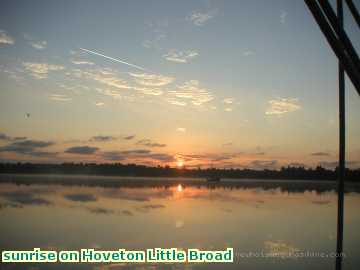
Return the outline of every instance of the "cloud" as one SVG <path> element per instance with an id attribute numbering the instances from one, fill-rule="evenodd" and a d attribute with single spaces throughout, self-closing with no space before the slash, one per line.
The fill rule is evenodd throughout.
<path id="1" fill-rule="evenodd" d="M 231 142 L 226 143 L 222 144 L 223 147 L 228 147 L 233 146 L 233 143 Z"/>
<path id="2" fill-rule="evenodd" d="M 234 110 L 232 108 L 228 107 L 229 108 L 225 108 L 224 111 L 228 112 L 232 112 Z"/>
<path id="3" fill-rule="evenodd" d="M 326 152 L 315 152 L 310 154 L 313 156 L 329 156 L 330 154 Z"/>
<path id="4" fill-rule="evenodd" d="M 33 48 L 41 50 L 41 49 L 45 49 L 47 46 L 47 41 L 32 41 L 28 43 L 33 47 Z"/>
<path id="5" fill-rule="evenodd" d="M 47 46 L 47 41 L 43 40 L 37 40 L 28 34 L 24 34 L 24 39 L 34 48 L 40 50 L 45 49 Z"/>
<path id="6" fill-rule="evenodd" d="M 86 155 L 90 155 L 93 154 L 99 150 L 99 148 L 98 147 L 82 146 L 73 146 L 75 147 L 71 147 L 65 150 L 65 153 L 78 154 Z"/>
<path id="7" fill-rule="evenodd" d="M 176 131 L 181 132 L 186 132 L 186 128 L 180 127 L 176 129 Z"/>
<path id="8" fill-rule="evenodd" d="M 255 55 L 255 52 L 250 50 L 245 51 L 243 52 L 243 56 L 246 56 L 244 57 Z"/>
<path id="9" fill-rule="evenodd" d="M 95 105 L 96 106 L 100 107 L 105 105 L 105 103 L 101 102 L 96 102 Z"/>
<path id="10" fill-rule="evenodd" d="M 163 55 L 164 58 L 169 61 L 177 63 L 187 63 L 191 60 L 195 58 L 199 55 L 198 52 L 194 51 L 178 51 L 174 49 L 170 49 L 167 54 Z"/>
<path id="11" fill-rule="evenodd" d="M 166 76 L 153 74 L 143 73 L 130 73 L 128 74 L 134 78 L 135 78 L 135 82 L 143 86 L 152 87 L 159 87 L 167 85 L 171 83 L 176 79 L 173 77 Z"/>
<path id="12" fill-rule="evenodd" d="M 27 140 L 23 140 L 21 141 L 16 141 L 12 143 L 5 146 L 0 147 L 0 152 L 11 152 L 39 157 L 50 157 L 55 156 L 58 154 L 54 152 L 45 152 L 39 151 L 36 149 L 41 148 L 45 148 L 49 146 L 54 145 L 54 143 L 49 141 Z"/>
<path id="13" fill-rule="evenodd" d="M 151 148 L 156 147 L 166 147 L 166 144 L 159 143 L 153 142 L 149 139 L 145 139 L 137 141 L 136 145 L 139 145 L 149 147 Z"/>
<path id="14" fill-rule="evenodd" d="M 152 154 L 148 154 L 146 157 L 157 161 L 168 162 L 170 162 L 175 161 L 174 157 L 172 155 L 161 153 L 150 153 Z"/>
<path id="15" fill-rule="evenodd" d="M 181 106 L 186 106 L 187 104 L 186 102 L 177 100 L 178 99 L 171 98 L 167 98 L 167 101 L 171 104 Z"/>
<path id="16" fill-rule="evenodd" d="M 101 207 L 87 207 L 86 209 L 90 212 L 94 214 L 102 214 L 106 215 L 115 214 L 115 211 L 113 210 Z"/>
<path id="17" fill-rule="evenodd" d="M 128 158 L 136 158 L 143 157 L 146 155 L 150 154 L 151 152 L 150 150 L 140 149 L 139 150 L 135 150 L 115 151 L 111 151 L 103 152 L 102 155 L 106 160 L 118 161 L 127 159 Z"/>
<path id="18" fill-rule="evenodd" d="M 138 87 L 134 87 L 134 89 L 139 91 L 146 95 L 148 95 L 159 96 L 163 94 L 163 91 L 160 89 L 150 88 Z"/>
<path id="19" fill-rule="evenodd" d="M 52 71 L 57 71 L 65 69 L 63 68 L 65 67 L 60 65 L 56 65 L 45 63 L 40 63 L 26 62 L 22 63 L 22 64 L 25 68 L 28 72 L 29 71 L 32 76 L 38 79 L 42 79 L 47 78 L 49 72 Z"/>
<path id="20" fill-rule="evenodd" d="M 185 224 L 183 220 L 177 220 L 175 223 L 175 227 L 178 229 L 182 228 L 183 226 L 184 228 L 184 224 Z"/>
<path id="21" fill-rule="evenodd" d="M 128 160 L 139 159 L 142 161 L 147 160 L 151 160 L 165 162 L 171 162 L 175 160 L 173 156 L 168 154 L 160 153 L 155 153 L 145 149 L 138 149 L 136 150 L 114 151 L 103 152 L 102 157 L 107 160 L 116 161 Z"/>
<path id="22" fill-rule="evenodd" d="M 100 135 L 98 136 L 94 136 L 90 138 L 90 141 L 101 142 L 106 142 L 116 140 L 117 138 L 113 136 L 104 136 Z"/>
<path id="23" fill-rule="evenodd" d="M 166 34 L 164 33 L 157 33 L 154 38 L 144 40 L 142 44 L 144 48 L 150 48 L 161 49 L 160 47 L 160 43 L 166 38 Z"/>
<path id="24" fill-rule="evenodd" d="M 11 45 L 15 43 L 15 42 L 14 38 L 8 35 L 5 30 L 0 30 L 0 44 L 7 44 Z"/>
<path id="25" fill-rule="evenodd" d="M 267 169 L 275 169 L 278 165 L 278 161 L 276 160 L 254 160 L 250 162 L 249 167 L 249 168 L 254 169 L 262 170 Z"/>
<path id="26" fill-rule="evenodd" d="M 298 110 L 301 109 L 301 105 L 299 103 L 298 99 L 292 98 L 293 99 L 281 98 L 280 98 L 268 101 L 269 105 L 269 107 L 265 113 L 267 115 L 276 115 L 280 116 L 281 115 L 289 112 L 293 112 Z"/>
<path id="27" fill-rule="evenodd" d="M 106 96 L 109 96 L 115 99 L 122 99 L 122 95 L 120 94 L 118 90 L 114 90 L 106 89 L 96 88 L 96 92 L 97 91 L 102 94 Z"/>
<path id="28" fill-rule="evenodd" d="M 216 11 L 210 11 L 206 13 L 198 12 L 192 12 L 192 14 L 191 15 L 187 17 L 187 20 L 192 22 L 193 24 L 197 26 L 201 26 L 205 25 L 208 21 L 214 17 L 216 13 Z"/>
<path id="29" fill-rule="evenodd" d="M 286 23 L 287 13 L 286 11 L 282 11 L 280 15 L 280 22 L 281 24 L 285 24 Z"/>
<path id="30" fill-rule="evenodd" d="M 107 68 L 102 68 L 104 69 L 83 70 L 77 69 L 73 69 L 72 71 L 72 75 L 78 78 L 84 79 L 90 79 L 107 86 L 117 88 L 123 90 L 130 89 L 132 88 L 127 81 L 121 78 L 120 79 L 118 75 L 114 70 Z M 108 91 L 114 91 L 112 90 L 106 90 L 98 89 L 104 92 Z"/>
<path id="31" fill-rule="evenodd" d="M 232 104 L 234 102 L 234 98 L 225 98 L 224 100 L 223 98 L 223 103 L 228 104 Z"/>
<path id="32" fill-rule="evenodd" d="M 93 79 L 98 82 L 106 85 L 109 86 L 121 89 L 131 89 L 131 85 L 130 87 L 127 82 L 124 80 L 116 77 L 114 73 L 112 73 L 108 72 L 110 73 L 97 74 L 93 74 L 92 80 Z"/>
<path id="33" fill-rule="evenodd" d="M 214 99 L 213 95 L 206 89 L 205 88 L 201 88 L 200 85 L 199 81 L 195 80 L 191 80 L 186 82 L 182 85 L 178 86 L 176 90 L 168 91 L 168 99 L 167 99 L 169 103 L 177 105 L 187 105 L 186 100 L 190 101 L 192 104 L 198 106 L 208 102 Z"/>
<path id="34" fill-rule="evenodd" d="M 175 159 L 178 159 L 186 161 L 192 161 L 211 162 L 217 162 L 227 160 L 232 160 L 230 159 L 236 158 L 243 155 L 245 153 L 241 152 L 238 152 L 234 153 L 214 153 L 194 154 L 178 154 Z"/>
<path id="35" fill-rule="evenodd" d="M 70 194 L 64 195 L 65 198 L 72 201 L 81 202 L 93 202 L 97 200 L 96 196 L 92 194 L 79 193 L 77 194 Z"/>
<path id="36" fill-rule="evenodd" d="M 72 59 L 71 62 L 72 63 L 76 65 L 94 65 L 94 63 L 90 61 L 84 60 L 78 60 Z"/>
<path id="37" fill-rule="evenodd" d="M 123 139 L 126 140 L 131 140 L 135 138 L 135 135 L 130 135 L 128 136 L 124 136 Z"/>
<path id="38" fill-rule="evenodd" d="M 14 141 L 25 140 L 28 138 L 26 137 L 13 137 L 9 136 L 4 133 L 0 133 L 0 140 L 9 141 Z"/>
<path id="39" fill-rule="evenodd" d="M 72 99 L 72 98 L 62 94 L 51 94 L 49 97 L 50 100 L 57 101 L 65 102 L 73 100 Z"/>

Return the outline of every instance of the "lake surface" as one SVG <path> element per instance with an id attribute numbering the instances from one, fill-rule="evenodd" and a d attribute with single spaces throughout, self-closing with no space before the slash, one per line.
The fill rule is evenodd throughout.
<path id="1" fill-rule="evenodd" d="M 0 176 L 0 250 L 32 250 L 35 246 L 45 250 L 79 250 L 83 248 L 91 248 L 103 250 L 116 250 L 120 248 L 131 250 L 142 250 L 159 247 L 166 248 L 174 247 L 183 249 L 196 248 L 207 250 L 223 250 L 229 247 L 234 248 L 236 262 L 228 264 L 57 264 L 1 264 L 0 269 L 262 269 L 334 269 L 335 258 L 287 256 L 304 252 L 316 252 L 331 256 L 336 246 L 336 233 L 337 199 L 333 183 L 328 182 L 252 180 L 226 181 L 216 184 L 210 184 L 198 179 L 167 179 L 71 176 Z M 360 269 L 360 196 L 358 186 L 352 184 L 345 197 L 344 269 Z M 264 253 L 268 257 L 259 257 Z"/>

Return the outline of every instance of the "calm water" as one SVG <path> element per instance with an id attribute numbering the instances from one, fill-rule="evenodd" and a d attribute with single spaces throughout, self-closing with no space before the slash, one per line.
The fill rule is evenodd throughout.
<path id="1" fill-rule="evenodd" d="M 180 179 L 164 180 L 143 180 L 135 181 L 106 178 L 110 183 L 125 183 L 102 186 L 95 185 L 89 186 L 88 177 L 80 177 L 84 185 L 69 185 L 71 178 L 58 176 L 43 177 L 32 177 L 25 178 L 32 185 L 21 185 L 13 183 L 4 183 L 4 177 L 0 186 L 0 250 L 29 250 L 35 247 L 51 250 L 77 250 L 83 248 L 92 248 L 104 250 L 115 250 L 121 248 L 134 250 L 159 247 L 196 248 L 208 250 L 217 250 L 233 246 L 235 253 L 258 252 L 282 255 L 291 252 L 319 252 L 330 253 L 334 251 L 336 244 L 336 195 L 328 183 L 301 182 L 257 181 L 255 185 L 245 181 L 235 184 L 226 181 L 220 184 L 208 185 L 204 181 Z M 279 256 L 268 258 L 253 257 L 249 258 L 241 258 L 236 254 L 234 264 L 130 264 L 76 264 L 28 264 L 26 269 L 86 269 L 334 269 L 334 258 L 287 258 Z M 356 192 L 347 192 L 345 200 L 345 208 L 344 269 L 360 269 L 360 194 Z M 2 264 L 0 269 L 24 269 L 24 265 Z M 11 176 L 13 181 L 24 181 L 23 177 Z"/>

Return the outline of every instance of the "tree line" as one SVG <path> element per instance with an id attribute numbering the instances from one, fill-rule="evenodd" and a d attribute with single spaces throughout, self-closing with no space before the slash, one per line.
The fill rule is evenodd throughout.
<path id="1" fill-rule="evenodd" d="M 262 170 L 246 169 L 241 169 L 195 168 L 174 168 L 167 166 L 159 166 L 155 167 L 133 164 L 127 164 L 115 163 L 111 164 L 83 163 L 42 164 L 30 163 L 0 163 L 0 173 L 5 174 L 72 174 L 93 175 L 116 176 L 130 176 L 153 177 L 196 177 L 205 178 L 216 175 L 221 178 L 227 178 L 240 179 L 244 178 L 265 179 L 293 179 L 316 180 L 333 180 L 337 179 L 338 173 L 338 169 L 331 170 L 318 166 L 316 168 L 294 167 L 290 166 L 275 170 L 266 169 Z M 346 169 L 346 180 L 351 181 L 356 181 L 360 180 L 360 169 Z"/>

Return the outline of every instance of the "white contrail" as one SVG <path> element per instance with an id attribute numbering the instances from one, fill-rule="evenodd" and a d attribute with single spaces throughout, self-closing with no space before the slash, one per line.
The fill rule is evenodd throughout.
<path id="1" fill-rule="evenodd" d="M 104 55 L 100 53 L 83 48 L 80 48 L 80 50 L 86 51 L 86 52 L 100 56 L 101 56 L 108 59 L 124 64 L 141 70 L 145 70 L 145 68 L 129 63 L 121 60 Z"/>

